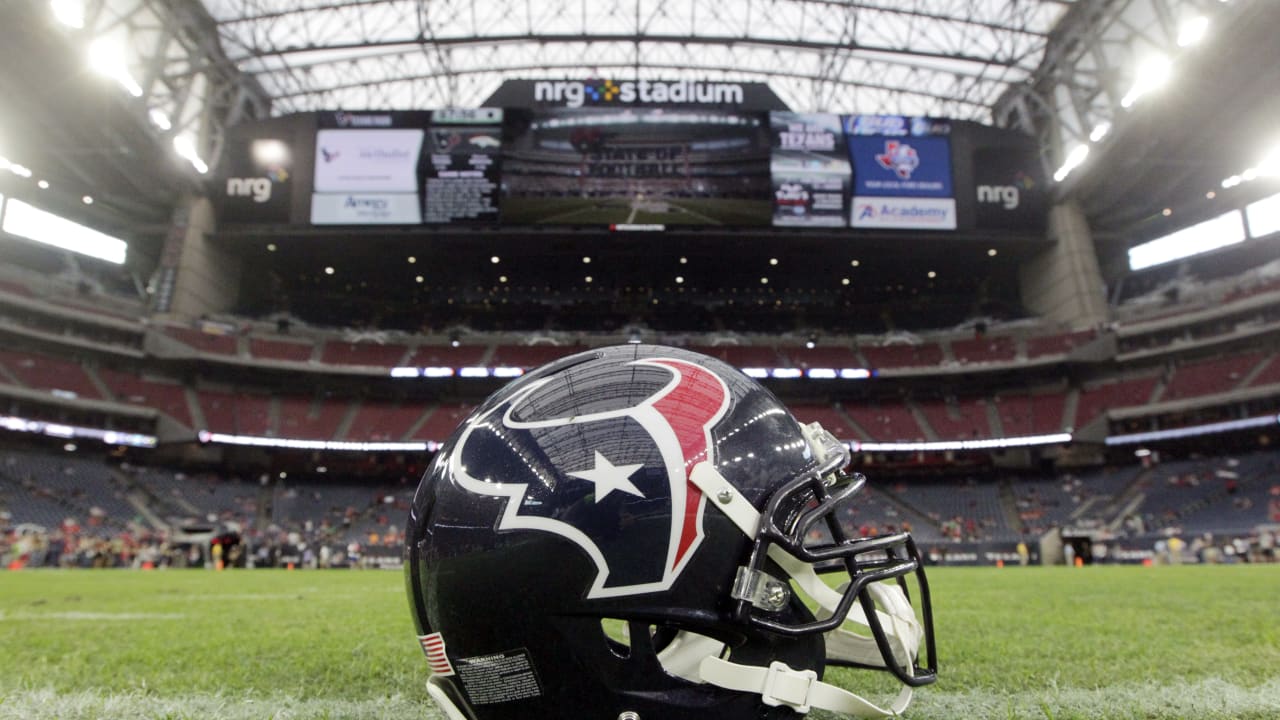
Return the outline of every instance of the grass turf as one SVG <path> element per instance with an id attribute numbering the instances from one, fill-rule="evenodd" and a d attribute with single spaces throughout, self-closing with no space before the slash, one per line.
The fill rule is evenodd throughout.
<path id="1" fill-rule="evenodd" d="M 325 718 L 442 717 L 424 697 L 425 662 L 416 644 L 399 572 L 30 571 L 0 574 L 0 718 Z M 912 720 L 974 720 L 991 719 L 1274 720 L 1280 717 L 1280 565 L 1267 566 L 936 569 L 931 572 L 941 666 L 939 683 L 921 690 L 907 714 Z M 881 697 L 892 687 L 881 674 L 833 669 L 827 679 Z"/>

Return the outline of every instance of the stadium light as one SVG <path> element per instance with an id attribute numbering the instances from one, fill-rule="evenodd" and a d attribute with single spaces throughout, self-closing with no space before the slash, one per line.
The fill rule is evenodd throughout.
<path id="1" fill-rule="evenodd" d="M 1177 43 L 1179 47 L 1189 47 L 1199 43 L 1204 37 L 1207 31 L 1209 23 L 1208 18 L 1203 16 L 1195 16 L 1184 21 L 1180 27 L 1178 32 Z"/>
<path id="2" fill-rule="evenodd" d="M 104 260 L 116 264 L 124 264 L 128 245 L 123 241 L 54 214 L 40 209 L 12 197 L 7 203 L 3 221 L 4 232 L 29 239 L 36 242 L 57 247 Z"/>
<path id="3" fill-rule="evenodd" d="M 1129 249 L 1128 253 L 1131 270 L 1139 270 L 1243 242 L 1245 237 L 1242 213 L 1235 210 Z"/>
<path id="4" fill-rule="evenodd" d="M 172 129 L 172 123 L 169 117 L 164 111 L 157 108 L 152 108 L 149 112 L 149 118 L 153 124 L 162 131 L 167 131 Z"/>
<path id="5" fill-rule="evenodd" d="M 1250 204 L 1245 209 L 1250 236 L 1254 238 L 1260 238 L 1280 231 L 1280 194 L 1276 194 Z"/>
<path id="6" fill-rule="evenodd" d="M 1060 444 L 1072 442 L 1072 435 L 1067 432 L 1034 436 L 1024 436 L 956 441 L 905 442 L 861 442 L 855 441 L 848 443 L 852 452 L 927 452 L 981 450 Z"/>
<path id="7" fill-rule="evenodd" d="M 95 72 L 115 80 L 128 92 L 134 97 L 139 97 L 143 96 L 143 90 L 128 69 L 123 52 L 118 45 L 106 37 L 94 40 L 89 49 L 89 59 L 91 67 Z"/>
<path id="8" fill-rule="evenodd" d="M 157 437 L 143 434 L 123 432 L 43 421 L 8 415 L 0 415 L 0 429 L 10 431 L 37 434 L 66 439 L 94 439 L 110 445 L 122 445 L 134 447 L 156 447 Z"/>
<path id="9" fill-rule="evenodd" d="M 1109 436 L 1104 440 L 1107 446 L 1142 444 L 1164 440 L 1169 440 L 1265 427 L 1274 427 L 1280 420 L 1276 415 L 1261 416 L 1164 430 Z"/>
<path id="10" fill-rule="evenodd" d="M 1121 101 L 1122 107 L 1129 108 L 1143 96 L 1163 86 L 1171 75 L 1172 63 L 1168 58 L 1162 55 L 1153 55 L 1141 64 L 1136 71 L 1133 84 Z"/>
<path id="11" fill-rule="evenodd" d="M 84 8 L 82 0 L 51 0 L 50 5 L 55 18 L 64 25 L 76 29 L 83 29 L 85 21 Z"/>
<path id="12" fill-rule="evenodd" d="M 1264 154 L 1262 158 L 1254 168 L 1259 176 L 1266 177 L 1280 177 L 1280 144 L 1277 144 Z"/>
<path id="13" fill-rule="evenodd" d="M 1061 183 L 1073 170 L 1081 165 L 1089 155 L 1089 146 L 1082 144 L 1075 147 L 1067 156 L 1063 164 L 1054 174 L 1054 180 Z"/>
<path id="14" fill-rule="evenodd" d="M 177 136 L 173 138 L 173 145 L 175 150 L 179 156 L 187 160 L 201 174 L 206 174 L 209 170 L 208 166 L 199 156 L 195 148 L 194 140 L 187 134 Z"/>
<path id="15" fill-rule="evenodd" d="M 33 176 L 33 172 L 28 168 L 5 157 L 0 156 L 0 170 L 7 170 L 13 174 L 23 178 L 29 179 Z"/>

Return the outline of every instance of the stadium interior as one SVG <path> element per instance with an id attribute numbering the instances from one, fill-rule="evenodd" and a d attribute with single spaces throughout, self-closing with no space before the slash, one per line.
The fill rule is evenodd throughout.
<path id="1" fill-rule="evenodd" d="M 864 4 L 791 3 L 799 14 L 731 43 L 727 28 L 668 29 L 661 11 L 644 30 L 610 26 L 585 34 L 586 16 L 505 28 L 495 19 L 466 21 L 459 2 L 414 26 L 412 3 L 366 2 L 364 36 L 351 35 L 350 8 L 302 2 L 22 2 L 0 3 L 0 93 L 0 218 L 0 521 L 6 562 L 72 566 L 210 563 L 210 542 L 234 549 L 234 565 L 395 565 L 411 494 L 431 455 L 478 403 L 514 376 L 578 350 L 633 341 L 681 346 L 723 359 L 769 386 L 804 422 L 818 421 L 851 447 L 872 492 L 846 520 L 862 534 L 909 528 L 935 563 L 1018 562 L 1017 544 L 1030 544 L 1036 561 L 1158 561 L 1176 536 L 1191 560 L 1258 559 L 1260 536 L 1280 528 L 1280 86 L 1280 5 L 1269 0 L 988 3 L 991 15 Z M 953 229 L 858 227 L 841 226 L 781 227 L 771 199 L 769 109 L 703 110 L 698 131 L 679 124 L 614 136 L 534 128 L 580 117 L 573 110 L 496 93 L 502 83 L 603 77 L 767 84 L 776 112 L 943 118 L 953 126 Z M 445 223 L 317 222 L 310 189 L 320 115 L 506 107 L 498 204 L 513 214 Z M 268 221 L 236 215 L 234 155 L 262 128 L 296 139 L 289 201 Z M 1044 210 L 1027 225 L 984 223 L 977 157 L 1012 136 L 1031 159 Z M 128 245 L 117 260 L 91 256 L 70 241 L 86 228 Z M 857 12 L 929 39 L 850 36 Z M 1142 266 L 1134 250 L 1172 237 L 1187 254 Z M 64 222 L 41 236 L 19 220 L 32 207 Z M 816 12 L 849 13 L 846 31 L 811 30 Z M 1163 85 L 1141 86 L 1152 49 L 1161 51 Z M 59 539 L 19 558 L 19 536 L 40 533 Z M 575 56 L 617 46 L 617 58 L 579 67 Z M 724 124 L 723 140 L 679 139 Z"/>

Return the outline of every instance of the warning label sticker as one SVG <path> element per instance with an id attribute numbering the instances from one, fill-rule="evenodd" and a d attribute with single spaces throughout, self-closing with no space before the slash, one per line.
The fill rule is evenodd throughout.
<path id="1" fill-rule="evenodd" d="M 541 696 L 542 690 L 529 659 L 528 651 L 523 648 L 488 655 L 456 659 L 454 668 L 473 704 L 494 704 Z"/>

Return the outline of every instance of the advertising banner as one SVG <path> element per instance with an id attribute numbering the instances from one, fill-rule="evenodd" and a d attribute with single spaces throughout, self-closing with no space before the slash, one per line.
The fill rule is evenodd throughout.
<path id="1" fill-rule="evenodd" d="M 424 138 L 423 129 L 350 130 L 340 129 L 324 129 L 317 132 L 314 193 L 378 192 L 390 193 L 395 192 L 416 193 L 418 189 L 416 174 Z"/>
<path id="2" fill-rule="evenodd" d="M 220 220 L 229 223 L 289 223 L 292 198 L 292 177 L 294 165 L 293 134 L 276 129 L 268 136 L 233 135 L 228 140 L 224 164 L 225 176 L 213 195 L 220 201 Z"/>
<path id="3" fill-rule="evenodd" d="M 851 136 L 848 141 L 854 169 L 855 195 L 895 197 L 953 197 L 949 140 L 945 137 L 911 137 Z"/>
<path id="4" fill-rule="evenodd" d="M 417 194 L 389 193 L 346 193 L 342 194 L 317 194 L 312 197 L 311 222 L 316 225 L 335 224 L 368 225 L 373 224 L 421 224 L 422 218 Z"/>
<path id="5" fill-rule="evenodd" d="M 1049 203 L 1049 192 L 1034 145 L 1011 145 L 999 147 L 985 147 L 975 150 L 973 167 L 976 223 L 978 227 L 1042 231 L 1046 228 Z"/>
<path id="6" fill-rule="evenodd" d="M 773 195 L 773 225 L 793 227 L 841 227 L 846 225 L 851 170 L 843 130 L 839 116 L 831 114 L 807 114 L 784 112 L 770 113 L 770 127 L 772 147 L 770 164 Z"/>
<path id="7" fill-rule="evenodd" d="M 893 198 L 866 196 L 855 196 L 852 203 L 851 226 L 859 228 L 936 230 L 954 230 L 957 226 L 955 200 L 950 198 Z"/>

